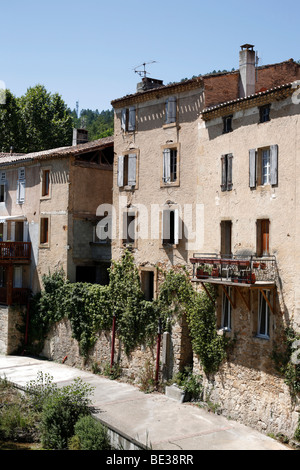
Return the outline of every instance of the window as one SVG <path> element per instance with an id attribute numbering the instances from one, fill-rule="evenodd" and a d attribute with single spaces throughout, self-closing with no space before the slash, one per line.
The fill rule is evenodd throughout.
<path id="1" fill-rule="evenodd" d="M 259 108 L 260 116 L 260 123 L 268 122 L 270 119 L 270 105 L 264 105 L 266 106 L 262 106 Z"/>
<path id="2" fill-rule="evenodd" d="M 118 157 L 118 171 L 117 175 L 118 181 L 117 180 L 118 187 L 124 187 L 128 186 L 132 187 L 136 187 L 137 179 L 137 154 L 133 153 L 132 154 L 122 155 Z"/>
<path id="3" fill-rule="evenodd" d="M 25 201 L 25 187 L 26 183 L 25 176 L 25 168 L 23 167 L 18 169 L 18 173 L 17 192 L 17 203 L 19 204 L 23 204 Z"/>
<path id="4" fill-rule="evenodd" d="M 223 133 L 228 133 L 232 131 L 232 114 L 231 116 L 227 116 L 223 118 Z"/>
<path id="5" fill-rule="evenodd" d="M 257 149 L 251 149 L 249 152 L 249 187 L 255 190 L 256 186 L 273 185 L 273 186 L 278 184 L 278 145 L 272 145 L 268 147 Z"/>
<path id="6" fill-rule="evenodd" d="M 131 132 L 135 131 L 136 127 L 136 109 L 133 105 L 132 107 L 122 109 L 121 120 L 121 127 L 124 132 Z"/>
<path id="7" fill-rule="evenodd" d="M 232 164 L 233 156 L 232 154 L 228 154 L 226 155 L 222 155 L 221 160 L 221 187 L 222 191 L 230 191 L 232 188 Z"/>
<path id="8" fill-rule="evenodd" d="M 40 244 L 48 244 L 49 242 L 49 220 L 47 217 L 43 217 L 40 221 Z"/>
<path id="9" fill-rule="evenodd" d="M 269 219 L 258 219 L 256 223 L 257 225 L 257 256 L 261 257 L 265 256 L 269 256 L 269 231 L 270 223 Z"/>
<path id="10" fill-rule="evenodd" d="M 226 289 L 226 294 L 223 290 L 222 303 L 222 320 L 221 325 L 222 329 L 229 330 L 231 330 L 231 305 L 229 299 L 227 296 L 227 294 L 230 298 L 231 293 L 231 289 L 229 286 L 228 288 L 224 287 L 225 291 Z"/>
<path id="11" fill-rule="evenodd" d="M 106 217 L 102 219 L 104 220 L 100 220 L 96 226 L 94 227 L 93 242 L 96 243 L 108 243 L 111 239 L 111 235 L 112 223 L 111 219 L 108 219 L 108 217 Z"/>
<path id="12" fill-rule="evenodd" d="M 179 213 L 178 209 L 166 209 L 162 211 L 162 244 L 168 244 L 175 245 L 179 244 L 180 232 L 180 224 Z"/>
<path id="13" fill-rule="evenodd" d="M 270 317 L 269 306 L 267 300 L 270 301 L 270 291 L 266 290 L 262 291 L 264 292 L 259 292 L 258 305 L 258 325 L 257 336 L 267 338 L 269 338 L 269 329 Z"/>
<path id="14" fill-rule="evenodd" d="M 232 222 L 230 221 L 222 221 L 221 224 L 221 256 L 226 257 L 224 258 L 232 256 L 231 255 L 231 247 L 232 227 Z"/>
<path id="15" fill-rule="evenodd" d="M 140 273 L 141 277 L 141 286 L 143 293 L 144 291 L 145 300 L 149 301 L 153 301 L 155 296 L 155 275 L 154 270 L 150 269 L 142 269 Z"/>
<path id="16" fill-rule="evenodd" d="M 133 245 L 135 242 L 136 238 L 136 234 L 135 219 L 136 217 L 134 212 L 127 212 L 127 211 L 123 213 L 123 244 L 126 245 Z"/>
<path id="17" fill-rule="evenodd" d="M 178 177 L 178 155 L 177 148 L 164 148 L 163 153 L 163 183 L 166 184 L 178 183 L 179 178 Z"/>
<path id="18" fill-rule="evenodd" d="M 0 176 L 0 202 L 5 202 L 6 198 L 6 173 L 5 171 L 1 171 Z"/>
<path id="19" fill-rule="evenodd" d="M 175 123 L 176 121 L 176 98 L 174 97 L 170 97 L 166 100 L 165 107 L 165 122 L 166 124 Z"/>
<path id="20" fill-rule="evenodd" d="M 49 196 L 50 194 L 50 170 L 48 169 L 42 171 L 42 197 Z"/>

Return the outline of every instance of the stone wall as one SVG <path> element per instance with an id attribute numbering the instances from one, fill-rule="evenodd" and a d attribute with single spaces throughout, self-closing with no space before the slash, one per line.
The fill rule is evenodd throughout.
<path id="1" fill-rule="evenodd" d="M 26 312 L 26 307 L 14 306 L 0 306 L 0 354 L 9 355 L 17 352 L 24 340 L 23 333 L 19 331 L 19 327 L 24 326 L 24 320 Z"/>

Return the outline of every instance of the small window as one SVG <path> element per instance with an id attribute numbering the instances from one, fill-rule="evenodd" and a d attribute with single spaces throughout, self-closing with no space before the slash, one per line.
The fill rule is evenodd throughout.
<path id="1" fill-rule="evenodd" d="M 266 297 L 270 302 L 270 291 L 264 289 L 264 293 L 260 292 L 259 293 L 259 297 L 258 302 L 259 300 L 258 309 L 258 327 L 257 336 L 267 338 L 269 338 L 269 329 L 270 317 L 269 306 L 266 300 Z"/>
<path id="2" fill-rule="evenodd" d="M 126 245 L 132 245 L 135 243 L 136 237 L 135 217 L 135 213 L 127 211 L 123 213 L 123 244 Z"/>
<path id="3" fill-rule="evenodd" d="M 232 222 L 230 221 L 222 221 L 221 224 L 221 256 L 225 258 L 231 256 L 232 252 L 231 253 L 232 247 L 231 248 L 232 231 Z"/>
<path id="4" fill-rule="evenodd" d="M 232 168 L 233 156 L 232 154 L 228 154 L 226 155 L 222 155 L 221 160 L 221 187 L 222 191 L 228 191 L 232 190 L 233 183 L 232 182 Z"/>
<path id="5" fill-rule="evenodd" d="M 163 184 L 177 183 L 178 181 L 178 160 L 177 149 L 175 148 L 165 148 L 163 151 Z"/>
<path id="6" fill-rule="evenodd" d="M 104 220 L 100 220 L 96 226 L 94 227 L 93 240 L 94 243 L 107 243 L 111 240 L 111 236 L 112 222 L 110 218 L 106 217 L 102 219 Z"/>
<path id="7" fill-rule="evenodd" d="M 5 202 L 6 196 L 6 185 L 2 183 L 0 183 L 0 202 Z"/>
<path id="8" fill-rule="evenodd" d="M 223 133 L 228 133 L 232 131 L 232 114 L 231 116 L 227 116 L 223 118 Z"/>
<path id="9" fill-rule="evenodd" d="M 231 305 L 229 299 L 227 296 L 228 294 L 229 298 L 231 294 L 231 289 L 229 286 L 228 288 L 224 287 L 226 290 L 227 294 L 223 291 L 222 302 L 222 320 L 221 325 L 222 329 L 230 331 L 231 329 Z"/>
<path id="10" fill-rule="evenodd" d="M 43 217 L 40 221 L 40 244 L 48 244 L 49 242 L 49 220 L 47 217 Z"/>
<path id="11" fill-rule="evenodd" d="M 141 270 L 141 286 L 143 293 L 144 291 L 145 300 L 149 301 L 153 301 L 155 296 L 155 274 L 153 270 L 143 270 L 145 269 Z"/>
<path id="12" fill-rule="evenodd" d="M 118 187 L 124 187 L 128 186 L 132 187 L 136 187 L 137 181 L 137 154 L 133 153 L 132 154 L 122 155 L 118 157 Z"/>
<path id="13" fill-rule="evenodd" d="M 48 168 L 47 170 L 43 170 L 42 177 L 42 197 L 49 196 L 50 194 L 50 171 Z"/>
<path id="14" fill-rule="evenodd" d="M 176 98 L 174 97 L 170 97 L 166 100 L 165 107 L 165 122 L 166 124 L 175 123 L 176 121 Z"/>
<path id="15" fill-rule="evenodd" d="M 134 106 L 132 107 L 122 109 L 121 120 L 121 127 L 124 132 L 132 132 L 136 130 L 136 109 Z"/>
<path id="16" fill-rule="evenodd" d="M 270 121 L 270 105 L 264 105 L 266 106 L 262 106 L 259 108 L 260 114 L 260 123 L 262 123 Z"/>

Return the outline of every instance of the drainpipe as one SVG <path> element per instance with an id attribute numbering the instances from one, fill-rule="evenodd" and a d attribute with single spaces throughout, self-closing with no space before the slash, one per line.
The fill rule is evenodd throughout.
<path id="1" fill-rule="evenodd" d="M 111 354 L 111 363 L 110 365 L 112 369 L 114 362 L 114 356 L 115 342 L 115 338 L 116 320 L 116 316 L 114 312 L 113 317 L 112 333 L 112 337 Z"/>
<path id="2" fill-rule="evenodd" d="M 159 372 L 160 354 L 161 336 L 162 328 L 161 323 L 161 319 L 159 319 L 158 329 L 157 342 L 157 349 L 156 362 L 155 379 L 156 387 L 158 387 L 158 376 Z"/>

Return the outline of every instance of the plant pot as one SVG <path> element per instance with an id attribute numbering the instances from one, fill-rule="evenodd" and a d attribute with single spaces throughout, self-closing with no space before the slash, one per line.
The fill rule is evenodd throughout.
<path id="1" fill-rule="evenodd" d="M 258 268 L 259 267 L 259 263 L 257 262 L 253 262 L 253 268 Z"/>
<path id="2" fill-rule="evenodd" d="M 266 263 L 260 263 L 261 270 L 262 269 L 266 269 Z"/>

